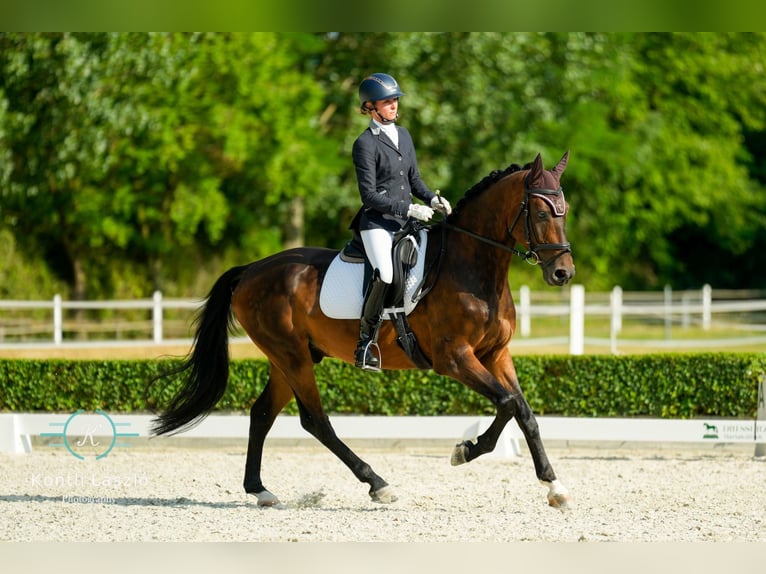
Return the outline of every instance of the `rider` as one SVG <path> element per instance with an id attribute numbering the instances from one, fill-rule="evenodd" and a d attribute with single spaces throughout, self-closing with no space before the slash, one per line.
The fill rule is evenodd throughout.
<path id="1" fill-rule="evenodd" d="M 355 366 L 371 370 L 379 370 L 379 360 L 369 348 L 380 320 L 386 289 L 393 279 L 393 268 L 391 252 L 394 232 L 401 229 L 411 217 L 425 222 L 431 219 L 435 209 L 449 216 L 452 208 L 446 199 L 432 192 L 420 177 L 413 141 L 407 129 L 397 125 L 399 98 L 404 95 L 397 81 L 388 74 L 376 73 L 364 78 L 359 87 L 360 112 L 371 117 L 370 124 L 354 143 L 352 155 L 363 206 L 355 219 L 373 272 L 372 280 L 365 294 L 360 325 L 360 335 L 355 354 Z M 427 205 L 413 203 L 412 195 L 424 201 Z"/>

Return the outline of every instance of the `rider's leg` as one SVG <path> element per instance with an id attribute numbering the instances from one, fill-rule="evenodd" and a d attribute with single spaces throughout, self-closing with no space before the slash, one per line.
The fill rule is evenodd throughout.
<path id="1" fill-rule="evenodd" d="M 360 323 L 360 335 L 355 354 L 355 363 L 357 367 L 366 368 L 377 370 L 381 364 L 370 348 L 374 341 L 377 328 L 380 322 L 386 289 L 393 279 L 393 268 L 391 256 L 392 236 L 389 231 L 382 229 L 361 230 L 361 235 L 367 256 L 373 269 L 373 278 L 365 294 Z"/>

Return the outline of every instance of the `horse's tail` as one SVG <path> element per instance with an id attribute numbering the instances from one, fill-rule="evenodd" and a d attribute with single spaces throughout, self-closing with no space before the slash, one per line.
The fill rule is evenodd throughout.
<path id="1" fill-rule="evenodd" d="M 150 381 L 150 385 L 162 378 L 179 376 L 183 377 L 182 385 L 164 412 L 158 415 L 152 423 L 151 432 L 156 435 L 173 434 L 184 431 L 202 421 L 222 397 L 227 386 L 229 373 L 229 360 L 228 335 L 234 321 L 231 306 L 232 293 L 247 265 L 229 269 L 216 281 L 195 320 L 196 330 L 192 352 L 180 366 L 170 371 L 162 373 Z"/>

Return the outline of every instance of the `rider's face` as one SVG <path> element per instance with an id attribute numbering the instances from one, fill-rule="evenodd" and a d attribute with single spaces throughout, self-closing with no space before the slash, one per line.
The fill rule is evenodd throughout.
<path id="1" fill-rule="evenodd" d="M 383 119 L 389 121 L 394 121 L 397 116 L 399 98 L 389 98 L 384 100 L 380 100 L 373 103 L 374 109 L 373 116 L 377 119 Z"/>

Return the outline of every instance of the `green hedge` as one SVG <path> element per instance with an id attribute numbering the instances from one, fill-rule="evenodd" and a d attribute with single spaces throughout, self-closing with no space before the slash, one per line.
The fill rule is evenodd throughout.
<path id="1" fill-rule="evenodd" d="M 641 416 L 675 418 L 710 417 L 753 418 L 756 411 L 757 383 L 766 371 L 766 354 L 744 353 L 702 353 L 613 356 L 522 356 L 515 359 L 516 368 L 526 397 L 537 414 L 571 416 Z M 143 412 L 167 403 L 174 390 L 174 383 L 161 382 L 145 393 L 146 382 L 154 375 L 178 362 L 169 360 L 155 361 L 93 360 L 81 361 L 52 360 L 0 360 L 0 410 L 69 412 L 78 409 L 118 412 Z M 493 414 L 493 409 L 487 400 L 455 381 L 426 371 L 391 371 L 378 374 L 366 373 L 339 361 L 327 359 L 316 367 L 317 381 L 328 413 L 396 415 L 460 415 Z M 231 363 L 229 388 L 217 408 L 221 410 L 247 410 L 264 386 L 268 376 L 268 364 L 260 360 L 238 360 Z M 284 412 L 296 415 L 295 403 L 291 402 Z"/>

